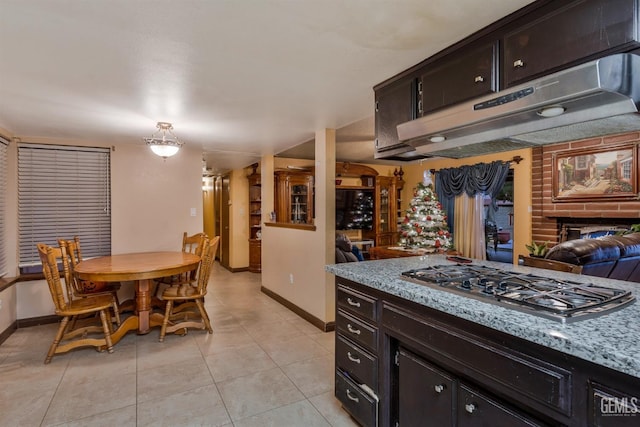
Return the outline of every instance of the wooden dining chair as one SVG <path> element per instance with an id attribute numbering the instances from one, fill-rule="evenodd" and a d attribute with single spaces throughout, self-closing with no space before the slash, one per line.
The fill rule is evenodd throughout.
<path id="1" fill-rule="evenodd" d="M 201 256 L 207 235 L 204 233 L 198 233 L 190 236 L 184 231 L 182 242 L 182 252 L 194 254 L 198 256 Z M 192 271 L 181 274 L 163 278 L 156 280 L 156 289 L 155 294 L 156 296 L 160 295 L 161 285 L 166 285 L 170 287 L 179 286 L 185 283 L 194 283 L 197 276 L 197 269 Z"/>
<path id="2" fill-rule="evenodd" d="M 65 249 L 62 253 L 63 257 L 68 257 L 69 273 L 69 277 L 65 277 L 65 280 L 71 288 L 74 297 L 82 298 L 92 296 L 97 296 L 108 295 L 112 300 L 112 310 L 114 314 L 113 318 L 118 326 L 121 324 L 120 314 L 121 310 L 117 293 L 120 288 L 120 283 L 96 282 L 81 280 L 75 276 L 74 271 L 77 264 L 83 260 L 82 255 L 79 237 L 74 235 L 73 240 L 58 239 L 58 243 L 60 247 Z"/>
<path id="3" fill-rule="evenodd" d="M 104 347 L 110 353 L 114 352 L 111 337 L 111 323 L 108 319 L 109 310 L 112 306 L 112 300 L 110 296 L 104 295 L 74 299 L 70 284 L 63 288 L 59 271 L 59 260 L 63 263 L 64 277 L 68 277 L 69 265 L 63 254 L 67 249 L 53 247 L 40 243 L 36 245 L 42 264 L 43 272 L 49 288 L 55 308 L 55 314 L 62 317 L 59 327 L 45 359 L 45 364 L 49 363 L 55 354 L 64 353 L 76 348 L 86 346 L 92 346 L 101 351 Z M 101 326 L 93 324 L 86 324 L 86 321 L 93 322 L 94 319 L 84 319 L 85 321 L 78 321 L 79 317 L 88 314 L 99 314 Z M 87 335 L 94 333 L 102 333 L 104 338 L 91 338 Z"/>
<path id="4" fill-rule="evenodd" d="M 219 236 L 209 240 L 205 238 L 204 248 L 201 255 L 201 261 L 194 284 L 185 283 L 167 288 L 162 295 L 162 299 L 166 301 L 165 314 L 158 341 L 163 342 L 166 333 L 172 333 L 182 329 L 186 332 L 188 328 L 206 329 L 209 333 L 213 333 L 209 317 L 204 306 L 204 298 L 207 292 L 207 286 L 220 238 Z"/>

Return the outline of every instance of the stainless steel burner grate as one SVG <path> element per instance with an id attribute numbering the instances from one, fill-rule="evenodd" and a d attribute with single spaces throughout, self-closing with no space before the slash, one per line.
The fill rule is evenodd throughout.
<path id="1" fill-rule="evenodd" d="M 563 322 L 594 317 L 623 307 L 635 300 L 631 292 L 620 289 L 598 286 L 594 284 L 555 279 L 528 274 L 520 274 L 483 266 L 455 264 L 434 266 L 408 271 L 401 274 L 403 278 L 415 283 L 434 286 L 444 290 L 455 292 L 504 306 L 521 309 L 527 312 Z"/>

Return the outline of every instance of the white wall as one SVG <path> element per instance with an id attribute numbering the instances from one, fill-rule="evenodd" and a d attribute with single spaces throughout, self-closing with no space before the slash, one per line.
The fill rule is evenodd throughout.
<path id="1" fill-rule="evenodd" d="M 0 293 L 0 333 L 4 331 L 8 328 L 14 323 L 17 318 L 16 307 L 16 285 L 7 288 Z"/>
<path id="2" fill-rule="evenodd" d="M 202 231 L 203 224 L 202 205 L 201 151 L 194 147 L 184 146 L 177 155 L 165 160 L 155 155 L 142 143 L 138 144 L 116 143 L 111 153 L 112 193 L 112 254 L 165 250 L 180 250 L 183 232 L 186 231 L 190 234 Z M 53 305 L 45 280 L 28 282 L 20 282 L 15 285 L 17 301 L 17 319 L 22 319 L 53 314 Z M 10 209 L 16 209 L 15 194 L 17 189 L 10 190 L 8 204 Z M 122 295 L 132 295 L 132 289 L 122 289 Z M 191 217 L 191 208 L 196 208 L 196 215 Z M 15 226 L 11 229 L 17 229 L 17 215 Z M 10 262 L 16 263 L 15 257 Z M 81 145 L 92 145 L 90 142 Z"/>
<path id="3" fill-rule="evenodd" d="M 316 132 L 315 193 L 316 215 L 314 231 L 275 227 L 262 227 L 262 286 L 275 293 L 326 323 L 334 320 L 334 303 L 333 276 L 324 271 L 324 266 L 334 262 L 335 225 L 335 131 L 328 129 Z M 273 201 L 269 202 L 273 189 L 266 190 L 263 183 L 263 212 L 268 208 L 273 211 Z M 263 174 L 269 174 L 272 163 L 263 162 Z"/>

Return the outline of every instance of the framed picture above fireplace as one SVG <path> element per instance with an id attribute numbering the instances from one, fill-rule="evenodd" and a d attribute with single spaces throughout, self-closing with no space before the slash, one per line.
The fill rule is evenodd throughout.
<path id="1" fill-rule="evenodd" d="M 621 145 L 623 146 L 580 149 L 554 153 L 553 158 L 553 202 L 624 200 L 638 199 L 637 145 L 633 144 Z"/>

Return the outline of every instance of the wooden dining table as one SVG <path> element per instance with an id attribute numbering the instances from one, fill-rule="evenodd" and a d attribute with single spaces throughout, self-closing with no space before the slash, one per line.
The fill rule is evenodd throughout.
<path id="1" fill-rule="evenodd" d="M 177 252 L 156 252 L 132 253 L 98 257 L 84 260 L 77 264 L 74 273 L 79 279 L 95 282 L 114 282 L 133 281 L 135 285 L 135 315 L 128 317 L 112 335 L 112 341 L 116 344 L 128 331 L 137 330 L 138 335 L 149 333 L 152 327 L 162 325 L 163 314 L 152 312 L 151 280 L 171 276 L 195 270 L 200 262 L 200 257 L 191 253 Z"/>

